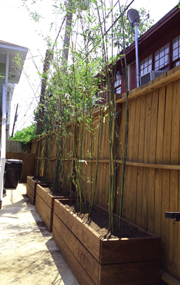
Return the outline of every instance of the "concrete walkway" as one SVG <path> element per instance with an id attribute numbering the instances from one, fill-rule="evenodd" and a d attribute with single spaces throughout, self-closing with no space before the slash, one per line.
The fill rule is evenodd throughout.
<path id="1" fill-rule="evenodd" d="M 43 221 L 37 213 L 34 206 L 30 204 L 29 200 L 25 194 L 26 192 L 26 184 L 19 184 L 17 190 L 7 190 L 7 196 L 3 198 L 3 203 L 2 208 L 0 211 L 0 284 L 3 285 L 16 284 L 47 285 L 51 284 L 62 285 L 78 285 L 78 283 L 52 238 L 52 234 L 48 232 Z"/>

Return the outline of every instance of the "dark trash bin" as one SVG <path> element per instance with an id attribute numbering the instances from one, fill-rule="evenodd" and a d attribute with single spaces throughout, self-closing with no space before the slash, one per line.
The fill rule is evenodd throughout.
<path id="1" fill-rule="evenodd" d="M 16 189 L 21 176 L 22 166 L 22 160 L 11 159 L 7 159 L 6 162 L 5 166 L 4 181 L 4 188 L 15 189 Z"/>

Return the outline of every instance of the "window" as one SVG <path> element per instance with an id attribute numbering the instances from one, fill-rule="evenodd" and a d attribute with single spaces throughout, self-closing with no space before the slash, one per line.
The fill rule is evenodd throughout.
<path id="1" fill-rule="evenodd" d="M 152 55 L 149 56 L 140 62 L 140 77 L 144 76 L 145 75 L 151 71 L 152 69 Z"/>
<path id="2" fill-rule="evenodd" d="M 169 43 L 167 44 L 155 52 L 155 68 L 153 69 L 158 70 L 159 70 L 168 65 L 169 63 Z"/>
<path id="3" fill-rule="evenodd" d="M 174 40 L 173 38 L 172 51 L 173 49 L 172 54 L 172 60 L 174 63 L 173 65 L 174 67 L 180 64 L 180 61 L 178 60 L 180 57 L 180 36 L 176 37 Z"/>
<path id="4" fill-rule="evenodd" d="M 114 86 L 116 95 L 117 94 L 121 94 L 121 80 L 116 80 Z"/>

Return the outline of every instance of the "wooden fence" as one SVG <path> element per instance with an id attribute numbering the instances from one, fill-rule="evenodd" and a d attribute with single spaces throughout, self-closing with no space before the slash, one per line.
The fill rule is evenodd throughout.
<path id="1" fill-rule="evenodd" d="M 129 133 L 127 159 L 125 177 L 125 204 L 123 213 L 125 218 L 143 228 L 161 237 L 162 245 L 162 269 L 180 280 L 180 222 L 176 222 L 172 220 L 165 219 L 165 211 L 180 211 L 180 103 L 180 68 L 176 67 L 158 78 L 150 82 L 144 86 L 129 92 Z M 86 161 L 83 167 L 86 168 L 86 181 L 91 174 L 91 169 L 92 163 L 96 163 L 97 153 L 98 155 L 97 146 L 98 127 L 101 123 L 101 135 L 99 151 L 99 166 L 97 184 L 97 191 L 95 197 L 95 202 L 103 207 L 108 208 L 109 174 L 109 150 L 108 117 L 105 117 L 100 123 L 99 118 L 99 110 L 94 113 L 95 136 L 93 142 L 93 158 L 88 156 L 88 150 L 92 147 L 90 137 L 92 132 L 80 126 L 80 132 L 84 131 L 83 142 L 83 151 L 81 157 L 82 161 Z M 125 98 L 116 100 L 116 107 L 119 112 L 118 125 L 122 147 L 124 147 L 125 141 L 125 131 L 126 107 Z M 116 160 L 117 170 L 117 181 L 116 188 L 120 189 L 122 162 L 119 152 Z M 56 156 L 54 151 L 50 166 L 50 172 L 54 172 L 54 163 Z M 85 186 L 90 194 L 91 184 L 87 182 Z M 43 143 L 41 138 L 38 143 Z M 73 157 L 69 158 L 73 162 Z M 38 145 L 37 140 L 34 144 Z"/>
<path id="2" fill-rule="evenodd" d="M 6 154 L 6 158 L 9 159 L 15 159 L 22 160 L 23 162 L 22 173 L 21 182 L 26 182 L 27 180 L 27 176 L 34 176 L 35 167 L 35 163 L 36 155 L 31 153 L 21 153 L 7 152 Z"/>

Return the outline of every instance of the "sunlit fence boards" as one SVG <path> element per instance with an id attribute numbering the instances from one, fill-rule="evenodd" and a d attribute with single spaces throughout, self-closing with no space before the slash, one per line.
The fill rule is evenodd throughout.
<path id="1" fill-rule="evenodd" d="M 164 74 L 146 85 L 129 92 L 129 129 L 127 159 L 125 175 L 125 197 L 123 213 L 125 218 L 143 228 L 161 237 L 162 245 L 162 268 L 176 278 L 180 278 L 180 223 L 165 219 L 165 211 L 180 211 L 180 110 L 180 68 L 178 67 Z M 79 160 L 81 170 L 78 175 L 82 177 L 81 183 L 86 190 L 88 199 L 93 192 L 93 178 L 98 160 L 97 188 L 94 202 L 108 209 L 109 193 L 109 127 L 108 116 L 104 116 L 108 109 L 107 108 L 101 118 L 99 109 L 95 111 L 91 128 L 82 121 L 78 127 L 78 136 L 79 142 L 78 146 L 77 157 L 74 157 L 73 141 L 77 135 L 77 127 L 70 130 L 66 141 L 63 154 L 64 166 L 64 174 L 68 182 L 73 170 L 75 158 Z M 116 101 L 116 110 L 118 115 L 117 122 L 120 140 L 123 150 L 125 143 L 126 115 L 126 100 L 124 97 Z M 120 151 L 118 146 L 119 141 L 115 140 L 117 151 L 114 173 L 116 176 L 116 197 L 115 202 L 120 204 L 120 192 L 122 164 Z M 49 177 L 54 175 L 57 153 L 56 140 L 54 140 L 54 147 L 53 152 L 48 169 Z M 45 137 L 38 141 L 42 143 Z M 45 161 L 45 157 L 41 160 Z"/>

